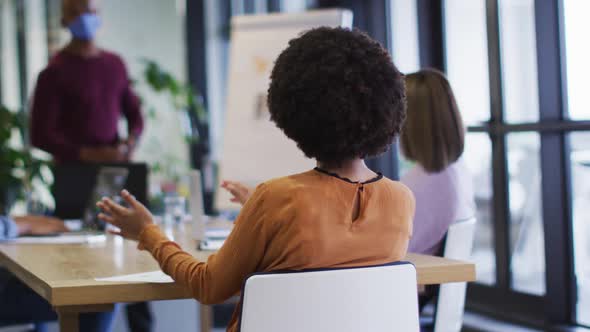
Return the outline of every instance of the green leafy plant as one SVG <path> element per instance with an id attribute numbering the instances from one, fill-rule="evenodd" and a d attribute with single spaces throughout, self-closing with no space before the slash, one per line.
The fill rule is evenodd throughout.
<path id="1" fill-rule="evenodd" d="M 207 139 L 204 131 L 208 124 L 208 116 L 203 103 L 203 97 L 195 88 L 188 84 L 181 82 L 168 72 L 163 69 L 155 62 L 144 58 L 145 67 L 144 72 L 144 78 L 147 84 L 155 91 L 159 93 L 169 93 L 174 107 L 177 111 L 186 112 L 190 120 L 191 128 L 184 134 L 190 143 L 197 143 Z"/>
<path id="2" fill-rule="evenodd" d="M 35 179 L 39 180 L 46 185 L 48 183 L 43 175 L 42 168 L 48 164 L 48 162 L 33 155 L 30 149 L 22 142 L 26 142 L 27 119 L 24 112 L 14 112 L 5 107 L 0 104 L 0 213 L 6 213 L 11 207 L 16 200 L 25 198 L 27 193 L 32 192 L 32 184 Z M 19 136 L 15 141 L 14 137 L 15 134 Z"/>
<path id="3" fill-rule="evenodd" d="M 208 114 L 204 106 L 203 98 L 199 91 L 187 83 L 181 81 L 154 61 L 144 58 L 141 62 L 145 65 L 142 76 L 136 83 L 144 84 L 156 93 L 169 96 L 173 109 L 180 115 L 183 131 L 183 136 L 190 149 L 190 155 L 194 166 L 200 168 L 202 161 L 208 159 L 209 147 L 209 127 Z M 178 157 L 168 153 L 165 147 L 167 143 L 157 138 L 152 138 L 149 143 L 153 150 L 161 154 L 157 160 L 150 163 L 152 172 L 163 175 L 166 180 L 176 184 L 181 176 L 186 174 L 189 166 L 183 163 Z M 158 115 L 154 108 L 147 105 L 149 118 L 157 121 Z"/>

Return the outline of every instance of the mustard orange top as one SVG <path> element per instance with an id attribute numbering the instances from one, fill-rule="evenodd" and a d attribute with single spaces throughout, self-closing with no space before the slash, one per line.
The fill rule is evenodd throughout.
<path id="1" fill-rule="evenodd" d="M 147 226 L 141 233 L 139 247 L 150 251 L 165 272 L 177 282 L 186 286 L 197 300 L 204 304 L 220 303 L 239 293 L 245 279 L 252 273 L 279 270 L 295 270 L 315 268 L 347 267 L 380 264 L 400 260 L 405 256 L 411 234 L 415 205 L 412 193 L 402 184 L 380 176 L 364 183 L 356 183 L 316 169 L 311 171 L 269 181 L 259 186 L 244 206 L 237 219 L 234 228 L 221 249 L 205 262 L 197 260 L 165 236 L 156 225 Z M 237 309 L 227 331 L 237 331 Z"/>

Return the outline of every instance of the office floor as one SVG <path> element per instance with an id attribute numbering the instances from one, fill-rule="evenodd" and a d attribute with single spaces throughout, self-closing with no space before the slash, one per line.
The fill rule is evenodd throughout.
<path id="1" fill-rule="evenodd" d="M 578 292 L 578 305 L 577 309 L 578 315 L 578 322 L 586 326 L 590 326 L 590 274 L 587 274 L 578 279 L 578 283 L 579 287 Z"/>
<path id="2" fill-rule="evenodd" d="M 155 326 L 154 331 L 159 332 L 161 331 L 194 332 L 199 330 L 198 303 L 193 300 L 176 300 L 174 301 L 159 301 L 151 303 L 151 307 L 155 317 Z M 128 332 L 126 318 L 122 309 L 116 316 L 113 332 Z M 50 325 L 49 332 L 60 332 L 56 323 Z M 17 330 L 16 332 L 20 332 L 23 330 Z M 5 332 L 3 329 L 1 332 Z"/>
<path id="3" fill-rule="evenodd" d="M 533 329 L 514 325 L 492 319 L 478 314 L 467 312 L 464 317 L 464 326 L 462 331 L 467 332 L 504 332 L 508 331 L 513 332 L 542 332 L 541 330 Z"/>
<path id="4" fill-rule="evenodd" d="M 464 332 L 504 332 L 508 331 L 513 332 L 543 332 L 539 330 L 521 327 L 510 324 L 494 321 L 484 317 L 478 315 L 472 314 L 468 314 L 465 321 L 466 324 L 462 330 Z M 213 329 L 212 332 L 225 332 L 225 329 Z"/>
<path id="5" fill-rule="evenodd" d="M 155 331 L 162 331 L 195 332 L 199 330 L 198 304 L 191 300 L 181 300 L 177 301 L 169 301 L 155 302 L 152 304 L 156 317 L 156 326 Z M 542 332 L 540 330 L 522 327 L 495 320 L 478 314 L 468 312 L 465 314 L 463 332 L 470 332 Z M 116 320 L 114 332 L 128 332 L 124 314 L 119 314 Z M 21 332 L 23 329 L 10 329 L 6 330 L 2 329 L 1 332 Z M 50 329 L 50 332 L 58 332 L 57 324 L 53 324 Z M 213 329 L 212 332 L 224 332 L 226 329 Z M 587 310 L 590 310 L 590 304 L 587 305 Z M 182 317 L 182 319 L 177 318 Z"/>

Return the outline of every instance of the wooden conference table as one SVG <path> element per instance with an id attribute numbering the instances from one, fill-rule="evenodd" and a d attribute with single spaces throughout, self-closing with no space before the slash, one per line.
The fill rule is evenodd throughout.
<path id="1" fill-rule="evenodd" d="M 50 303 L 58 313 L 61 332 L 78 331 L 78 317 L 80 313 L 107 311 L 113 309 L 113 303 L 179 299 L 190 298 L 190 294 L 176 283 L 140 283 L 95 281 L 99 278 L 153 271 L 159 269 L 157 263 L 147 252 L 136 250 L 136 243 L 112 236 L 108 236 L 107 241 L 93 244 L 16 244 L 4 243 L 0 244 L 0 265 L 8 269 L 26 284 Z M 470 263 L 429 256 L 408 253 L 406 260 L 412 262 L 417 268 L 418 284 L 423 285 L 470 281 L 475 281 L 475 265 Z M 190 226 L 181 225 L 178 229 L 166 231 L 186 250 L 190 252 L 198 259 L 205 260 L 212 252 L 196 251 L 196 241 L 192 239 Z M 201 319 L 202 328 L 206 328 L 209 323 L 208 316 Z M 209 315 L 210 309 L 202 305 L 201 314 Z"/>

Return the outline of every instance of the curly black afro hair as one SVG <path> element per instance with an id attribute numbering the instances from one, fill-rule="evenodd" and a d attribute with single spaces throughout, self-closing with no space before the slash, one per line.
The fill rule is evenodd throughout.
<path id="1" fill-rule="evenodd" d="M 334 165 L 356 158 L 364 158 L 385 152 L 400 131 L 405 118 L 405 90 L 403 76 L 394 65 L 388 53 L 379 43 L 361 31 L 342 28 L 321 27 L 313 29 L 290 41 L 288 46 L 278 57 L 272 72 L 268 96 L 268 105 L 272 120 L 290 139 L 294 140 L 307 157 L 314 158 L 323 163 Z"/>

